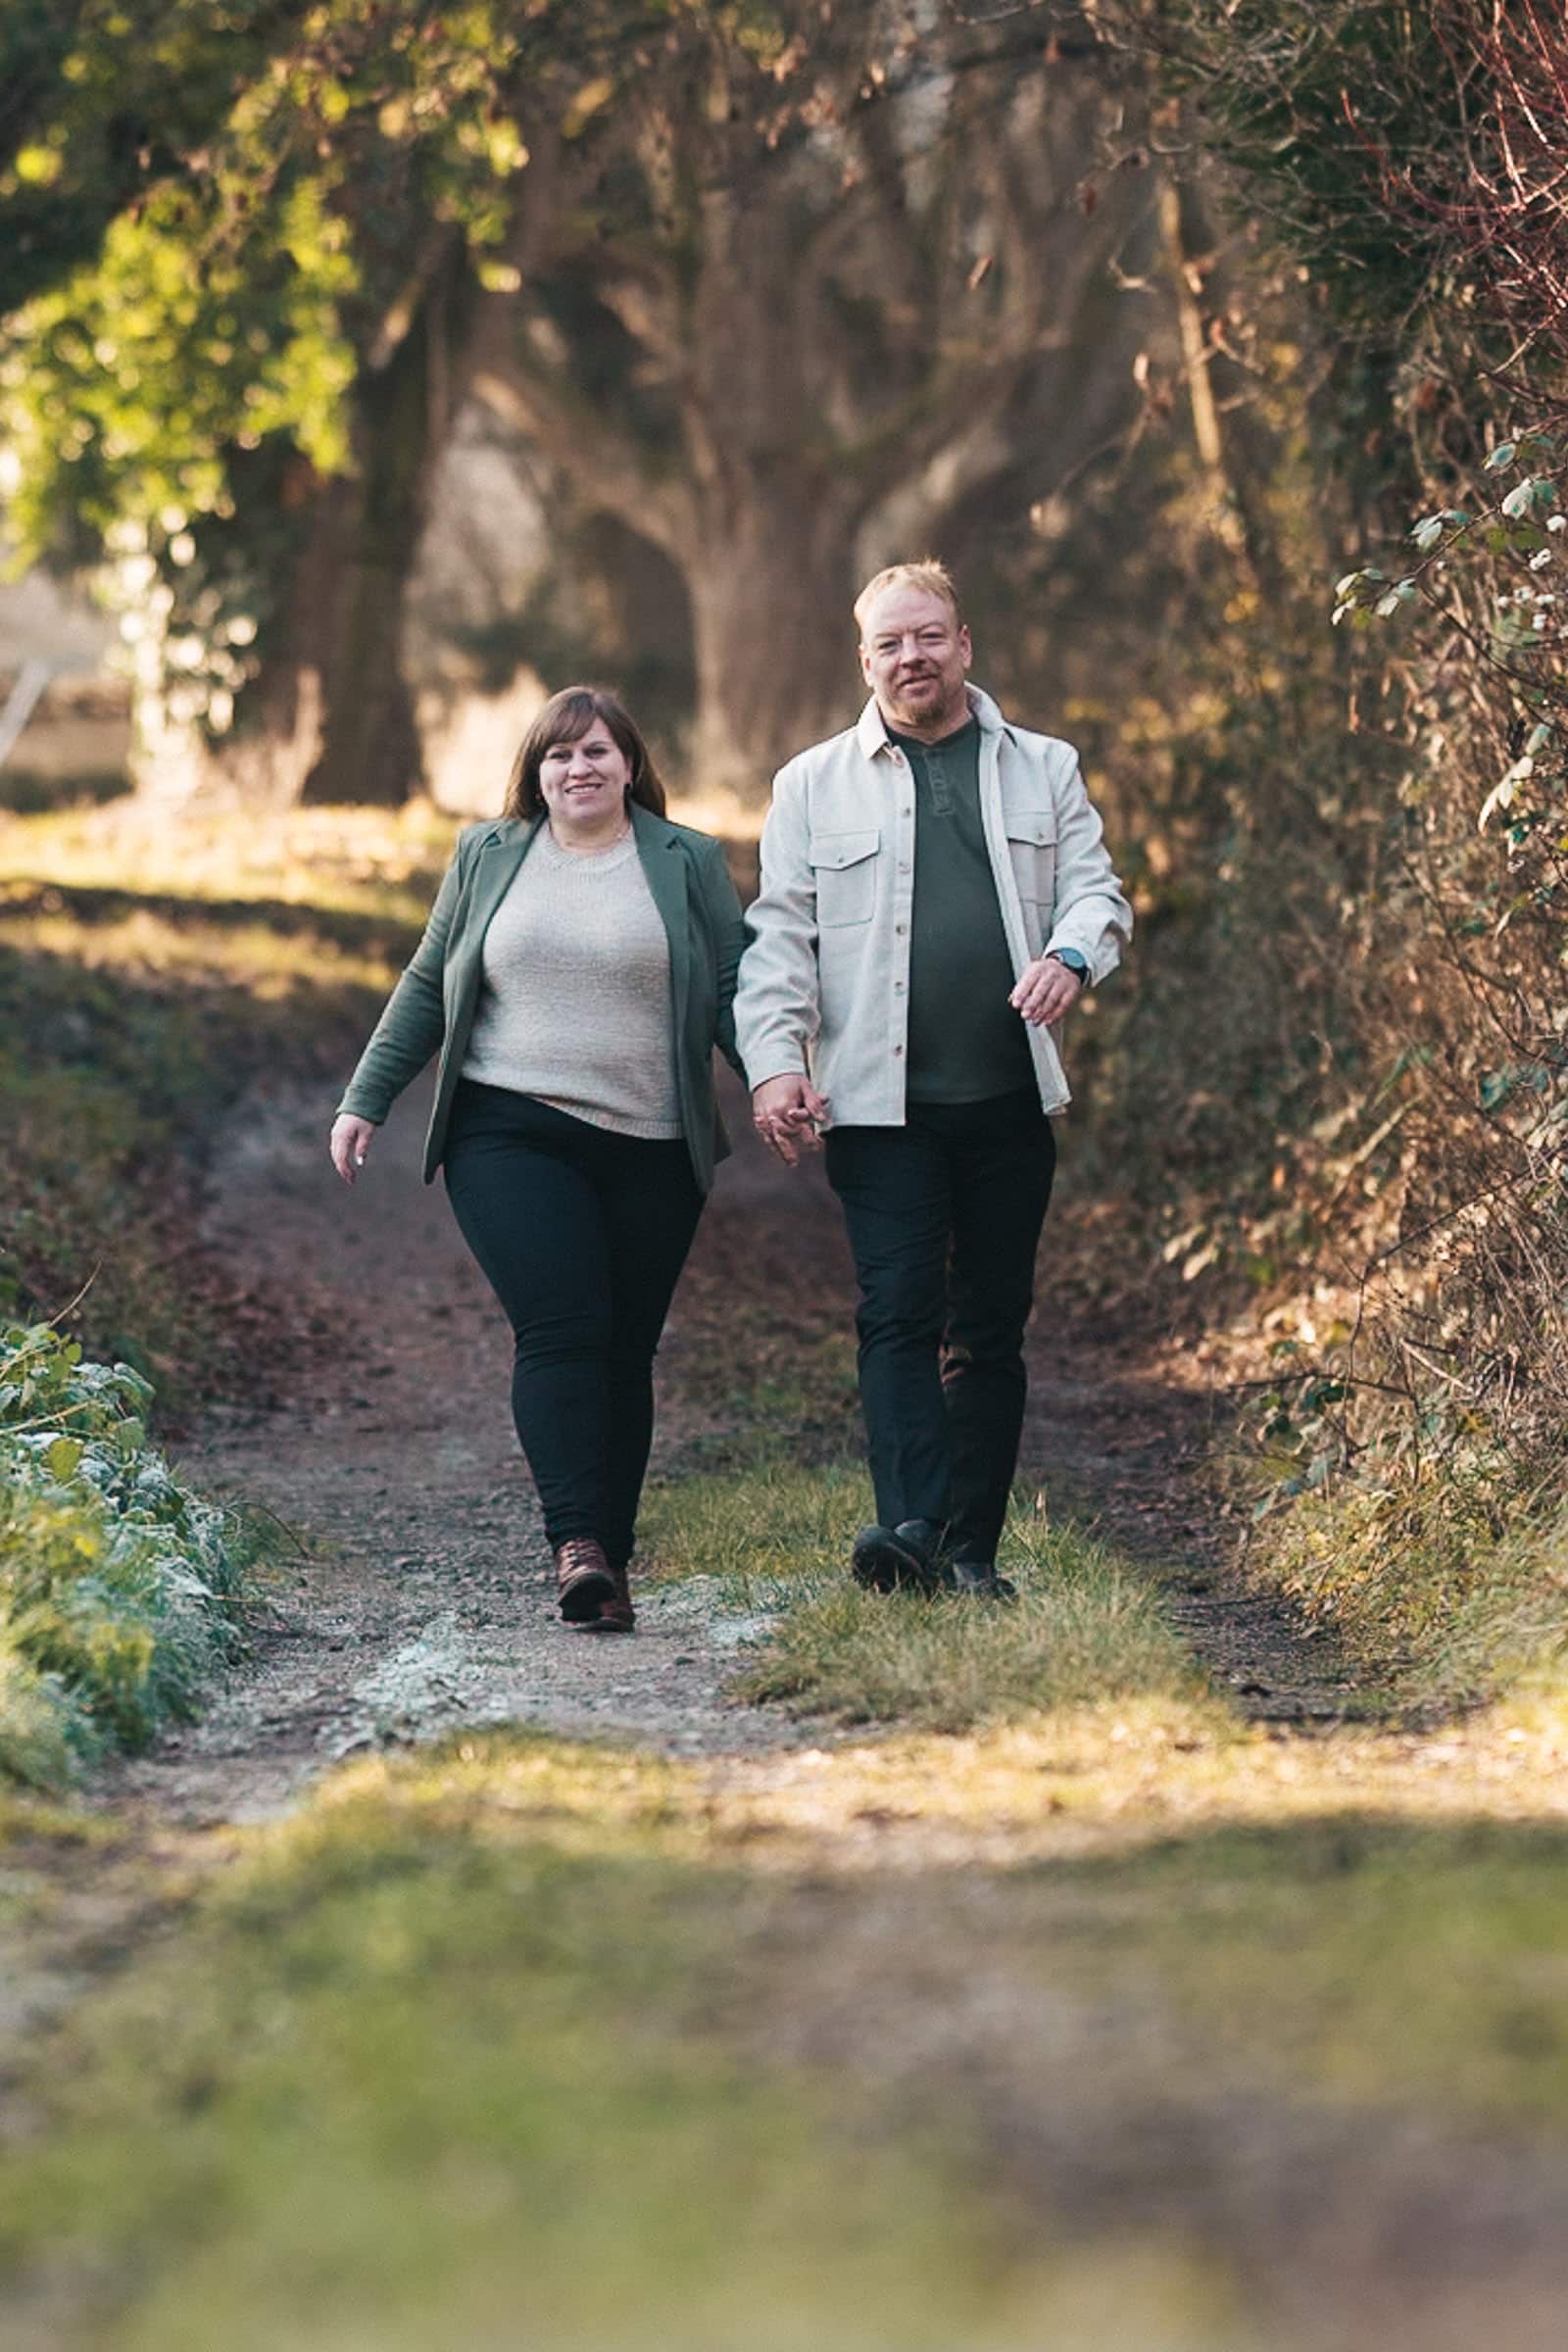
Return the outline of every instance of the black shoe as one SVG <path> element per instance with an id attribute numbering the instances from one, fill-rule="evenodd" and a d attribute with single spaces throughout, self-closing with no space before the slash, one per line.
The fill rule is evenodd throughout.
<path id="1" fill-rule="evenodd" d="M 893 1529 L 877 1524 L 861 1529 L 852 1549 L 852 1571 L 858 1584 L 882 1592 L 911 1590 L 929 1594 L 949 1588 L 952 1576 L 941 1548 L 942 1527 L 937 1523 L 910 1519 Z"/>
<path id="2" fill-rule="evenodd" d="M 1006 1578 L 999 1575 L 991 1563 L 974 1563 L 955 1560 L 951 1564 L 952 1589 L 960 1594 L 992 1601 L 1015 1603 L 1018 1597 L 1017 1588 Z"/>

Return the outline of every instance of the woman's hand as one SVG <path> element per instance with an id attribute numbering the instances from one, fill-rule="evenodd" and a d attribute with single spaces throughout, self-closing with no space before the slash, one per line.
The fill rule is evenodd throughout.
<path id="1" fill-rule="evenodd" d="M 334 1121 L 329 1138 L 329 1152 L 335 1169 L 344 1182 L 352 1187 L 368 1156 L 375 1131 L 374 1123 L 352 1114 L 340 1113 Z"/>

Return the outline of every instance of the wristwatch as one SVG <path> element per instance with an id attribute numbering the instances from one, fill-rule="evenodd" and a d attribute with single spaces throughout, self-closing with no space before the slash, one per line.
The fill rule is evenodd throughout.
<path id="1" fill-rule="evenodd" d="M 1087 988 L 1089 984 L 1089 967 L 1086 957 L 1077 951 L 1069 948 L 1059 948 L 1048 951 L 1049 956 L 1059 962 L 1079 979 L 1082 988 Z"/>

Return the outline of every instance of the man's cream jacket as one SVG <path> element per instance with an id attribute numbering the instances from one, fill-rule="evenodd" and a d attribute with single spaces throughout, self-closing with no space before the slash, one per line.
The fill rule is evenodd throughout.
<path id="1" fill-rule="evenodd" d="M 780 1074 L 807 1074 L 830 1102 L 832 1123 L 896 1127 L 904 1122 L 915 808 L 909 762 L 890 738 L 874 697 L 855 727 L 795 757 L 778 772 L 761 840 L 760 892 L 750 910 L 734 1008 L 738 1043 L 752 1088 Z M 979 772 L 982 819 L 1013 973 L 1049 949 L 1076 949 L 1096 983 L 1115 967 L 1133 923 L 1070 744 L 1008 724 L 989 696 L 971 686 L 968 698 L 981 729 Z M 1065 1108 L 1070 1095 L 1054 1034 L 1032 1025 L 1027 1031 L 1043 1106 L 1052 1113 Z"/>

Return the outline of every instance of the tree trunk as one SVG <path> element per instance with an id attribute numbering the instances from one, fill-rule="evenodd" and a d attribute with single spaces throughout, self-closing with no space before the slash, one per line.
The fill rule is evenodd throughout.
<path id="1" fill-rule="evenodd" d="M 321 564 L 302 565 L 297 594 L 297 633 L 316 648 L 322 683 L 321 745 L 301 789 L 305 802 L 401 805 L 423 785 L 421 752 L 403 663 L 404 606 L 426 517 L 430 484 L 451 418 L 447 377 L 455 310 L 463 298 L 453 270 L 431 284 L 410 329 L 381 367 L 363 369 L 357 392 L 358 476 L 333 488 L 347 493 L 340 528 L 322 533 Z"/>
<path id="2" fill-rule="evenodd" d="M 1251 388 L 1239 368 L 1212 340 L 1211 320 L 1223 312 L 1223 285 L 1216 237 L 1197 182 L 1167 178 L 1160 190 L 1160 220 L 1178 314 L 1196 443 L 1214 494 L 1214 520 L 1217 533 L 1240 555 L 1260 590 L 1276 601 L 1288 590 L 1264 488 L 1273 461 L 1265 429 L 1258 422 Z"/>
<path id="3" fill-rule="evenodd" d="M 403 660 L 404 608 L 426 517 L 429 489 L 453 414 L 453 359 L 461 352 L 467 298 L 461 250 L 454 247 L 426 279 L 400 337 L 363 366 L 355 392 L 354 473 L 320 482 L 300 460 L 281 482 L 281 503 L 300 507 L 300 542 L 261 671 L 241 692 L 233 732 L 212 743 L 172 721 L 155 696 L 138 710 L 140 781 L 160 800 L 178 802 L 200 795 L 273 807 L 302 802 L 400 805 L 422 787 L 422 760 Z"/>
<path id="4" fill-rule="evenodd" d="M 510 252 L 521 298 L 490 305 L 475 387 L 568 478 L 585 512 L 607 512 L 655 544 L 684 577 L 691 612 L 696 697 L 689 777 L 692 792 L 763 802 L 770 773 L 797 748 L 851 724 L 862 699 L 851 607 L 866 566 L 930 550 L 927 520 L 1038 447 L 1096 446 L 1072 329 L 1128 228 L 1126 200 L 1079 208 L 1103 94 L 1100 83 L 1034 75 L 949 76 L 942 122 L 869 98 L 853 26 L 851 53 L 830 52 L 840 100 L 803 136 L 787 106 L 762 131 L 738 87 L 764 95 L 728 32 L 669 50 L 642 96 L 630 95 L 622 138 L 643 189 L 621 213 L 602 152 L 530 116 L 528 192 Z M 1134 325 L 1102 338 L 1126 378 Z M 1046 384 L 1073 422 L 1039 416 Z"/>
<path id="5" fill-rule="evenodd" d="M 859 584 L 854 571 L 858 512 L 824 483 L 807 484 L 786 466 L 771 482 L 750 481 L 724 516 L 708 516 L 684 564 L 693 616 L 697 695 L 689 781 L 695 796 L 729 795 L 754 807 L 765 802 L 772 773 L 794 752 L 852 723 L 864 698 L 857 662 L 852 604 Z"/>

